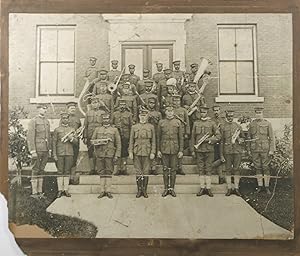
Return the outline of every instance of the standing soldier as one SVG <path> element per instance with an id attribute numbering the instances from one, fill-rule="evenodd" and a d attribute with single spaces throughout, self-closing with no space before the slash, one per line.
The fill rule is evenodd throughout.
<path id="1" fill-rule="evenodd" d="M 196 158 L 198 171 L 200 176 L 200 190 L 197 194 L 198 197 L 204 194 L 206 189 L 207 194 L 211 197 L 213 197 L 211 190 L 211 176 L 212 166 L 214 155 L 214 148 L 213 144 L 220 139 L 220 132 L 216 125 L 207 115 L 209 107 L 204 106 L 200 106 L 200 119 L 195 122 L 192 129 L 191 142 L 191 147 L 192 157 Z"/>
<path id="2" fill-rule="evenodd" d="M 55 161 L 58 172 L 61 176 L 57 177 L 57 182 L 58 188 L 57 199 L 64 195 L 68 197 L 72 197 L 71 196 L 68 191 L 69 182 L 71 170 L 74 162 L 73 155 L 74 157 L 74 152 L 73 147 L 78 144 L 78 140 L 75 135 L 75 129 L 69 125 L 69 114 L 65 112 L 61 112 L 61 119 L 60 126 L 55 129 L 53 135 L 53 157 Z"/>
<path id="3" fill-rule="evenodd" d="M 34 164 L 32 170 L 31 187 L 32 185 L 32 197 L 37 198 L 44 198 L 42 191 L 43 183 L 43 179 L 42 175 L 44 174 L 44 170 L 48 160 L 48 158 L 51 154 L 50 133 L 50 125 L 49 121 L 45 117 L 47 109 L 47 105 L 41 104 L 37 106 L 39 113 L 37 116 L 30 120 L 28 127 L 27 139 L 29 152 L 31 153 Z"/>
<path id="4" fill-rule="evenodd" d="M 173 62 L 173 66 L 174 68 L 172 73 L 172 77 L 174 77 L 175 78 L 177 82 L 176 81 L 176 85 L 178 89 L 178 93 L 182 94 L 181 93 L 181 86 L 183 83 L 184 75 L 184 71 L 180 70 L 180 60 L 176 60 L 174 61 Z"/>
<path id="5" fill-rule="evenodd" d="M 169 194 L 176 198 L 176 194 L 174 190 L 176 178 L 176 170 L 178 166 L 178 159 L 183 158 L 183 131 L 182 126 L 179 120 L 174 117 L 174 110 L 172 106 L 168 106 L 166 109 L 166 119 L 161 120 L 158 125 L 157 140 L 158 148 L 157 157 L 162 158 L 163 170 L 164 191 L 162 194 L 163 198 Z"/>
<path id="6" fill-rule="evenodd" d="M 112 179 L 112 175 L 114 166 L 114 162 L 116 162 L 120 156 L 121 152 L 121 141 L 119 133 L 117 128 L 110 126 L 110 114 L 105 114 L 102 116 L 103 120 L 103 126 L 97 127 L 93 133 L 91 142 L 95 148 L 96 161 L 96 165 L 97 171 L 100 175 L 100 186 L 101 192 L 98 198 L 102 198 L 106 195 L 109 198 L 113 198 L 111 193 Z"/>
<path id="7" fill-rule="evenodd" d="M 90 83 L 95 79 L 98 77 L 98 70 L 96 66 L 97 58 L 95 57 L 91 57 L 89 58 L 90 64 L 90 65 L 85 72 L 85 77 L 88 78 L 88 79 Z"/>
<path id="8" fill-rule="evenodd" d="M 87 145 L 88 153 L 90 168 L 90 175 L 95 174 L 95 161 L 96 161 L 94 153 L 94 147 L 91 142 L 91 139 L 94 131 L 97 127 L 102 125 L 102 115 L 106 112 L 104 111 L 99 109 L 99 100 L 97 97 L 93 97 L 91 101 L 91 110 L 88 110 L 85 117 L 84 123 L 83 142 Z"/>
<path id="9" fill-rule="evenodd" d="M 145 91 L 144 93 L 140 95 L 139 101 L 139 105 L 141 105 L 147 108 L 148 106 L 148 102 L 149 98 L 154 98 L 158 99 L 157 95 L 155 95 L 152 91 L 153 89 L 153 85 L 154 81 L 149 79 L 144 81 L 145 87 Z M 158 109 L 158 106 L 157 107 Z"/>
<path id="10" fill-rule="evenodd" d="M 136 87 L 137 85 L 137 84 L 140 79 L 140 77 L 134 74 L 135 70 L 135 66 L 134 64 L 130 64 L 129 66 L 128 64 L 129 74 L 129 79 L 130 83 L 135 85 Z"/>
<path id="11" fill-rule="evenodd" d="M 147 122 L 148 116 L 148 112 L 140 108 L 139 119 L 140 122 L 134 125 L 131 130 L 129 148 L 129 158 L 133 160 L 134 166 L 136 170 L 136 179 L 138 191 L 136 197 L 138 198 L 142 196 L 142 195 L 146 198 L 148 198 L 147 191 L 148 179 L 150 178 L 146 175 L 150 174 L 151 162 L 155 157 L 156 149 L 156 140 L 154 126 Z"/>
<path id="12" fill-rule="evenodd" d="M 270 122 L 263 118 L 263 107 L 256 107 L 255 110 L 256 118 L 250 123 L 249 128 L 248 135 L 250 143 L 250 148 L 248 152 L 252 157 L 253 163 L 256 170 L 257 180 L 258 184 L 258 188 L 257 193 L 261 192 L 263 187 L 263 179 L 264 181 L 264 185 L 267 193 L 271 194 L 269 189 L 270 177 L 270 168 L 269 170 L 270 157 L 273 156 L 275 149 L 275 141 L 272 126 Z"/>
<path id="13" fill-rule="evenodd" d="M 189 142 L 188 140 L 190 136 L 190 127 L 188 114 L 186 109 L 182 107 L 181 106 L 181 96 L 177 94 L 178 95 L 173 95 L 173 99 L 174 115 L 181 123 L 182 128 L 184 132 L 184 146 L 189 147 Z M 182 159 L 181 157 L 178 161 L 178 165 L 177 174 L 184 175 L 186 175 L 185 174 L 182 167 Z"/>
<path id="14" fill-rule="evenodd" d="M 157 111 L 157 105 L 158 100 L 157 97 L 153 97 L 148 99 L 148 111 L 149 109 L 148 116 L 148 122 L 153 125 L 155 130 L 155 134 L 157 134 L 158 126 L 159 121 L 162 119 L 162 115 L 161 112 Z M 151 174 L 156 175 L 158 175 L 157 168 L 157 158 L 154 158 L 151 162 Z"/>
<path id="15" fill-rule="evenodd" d="M 156 86 L 157 86 L 160 80 L 164 79 L 165 76 L 163 70 L 163 64 L 158 62 L 157 64 L 156 62 L 157 73 L 153 74 L 152 78 L 156 84 Z"/>
<path id="16" fill-rule="evenodd" d="M 98 98 L 99 104 L 99 108 L 103 110 L 108 113 L 112 113 L 114 108 L 114 104 L 113 97 L 112 95 L 108 93 L 107 89 L 107 85 L 108 85 L 107 81 L 99 81 L 95 83 L 94 91 L 93 92 L 94 96 Z"/>
<path id="17" fill-rule="evenodd" d="M 173 104 L 173 96 L 176 92 L 175 90 L 176 84 L 176 80 L 175 78 L 171 78 L 166 81 L 166 88 L 167 92 L 165 96 L 162 96 L 161 101 L 161 111 L 164 113 L 166 107 L 168 106 L 172 106 Z"/>
<path id="18" fill-rule="evenodd" d="M 143 79 L 138 81 L 137 84 L 136 89 L 139 94 L 143 94 L 146 90 L 145 88 L 146 86 L 145 82 L 152 78 L 150 76 L 150 71 L 148 69 L 144 69 L 143 72 Z"/>
<path id="19" fill-rule="evenodd" d="M 239 196 L 241 196 L 239 189 L 240 171 L 239 167 L 240 167 L 243 149 L 241 144 L 244 143 L 244 134 L 242 129 L 240 125 L 233 121 L 234 111 L 229 109 L 226 113 L 227 120 L 221 126 L 221 153 L 220 157 L 222 162 L 225 162 L 226 174 L 226 181 L 228 189 L 226 196 L 229 196 L 234 193 Z M 232 175 L 234 178 L 234 189 L 232 188 L 231 183 L 231 179 Z"/>
<path id="20" fill-rule="evenodd" d="M 217 171 L 219 176 L 219 183 L 221 184 L 225 183 L 224 166 L 220 160 L 221 158 L 221 146 L 219 142 L 218 142 L 214 144 L 214 163 L 216 163 L 214 167 Z M 226 118 L 223 116 L 221 116 L 221 107 L 218 105 L 214 105 L 212 109 L 213 109 L 213 115 L 212 119 L 216 124 L 218 129 L 220 129 L 222 125 L 226 122 Z"/>
<path id="21" fill-rule="evenodd" d="M 133 122 L 132 113 L 129 111 L 125 100 L 121 98 L 119 101 L 119 105 L 118 110 L 113 113 L 112 118 L 112 123 L 118 130 L 121 137 L 122 150 L 121 151 L 121 156 L 118 161 L 116 174 L 114 175 L 128 175 L 127 170 L 127 164 L 128 150 L 130 134 L 131 126 L 132 128 Z"/>
<path id="22" fill-rule="evenodd" d="M 76 115 L 76 109 L 77 103 L 75 102 L 69 102 L 66 104 L 69 117 L 69 126 L 73 128 L 74 128 L 75 131 L 78 131 L 81 126 L 82 126 L 80 118 Z M 81 141 L 77 140 L 77 143 L 73 143 L 73 154 L 74 152 L 73 159 L 73 163 L 72 167 L 71 172 L 70 184 L 74 184 L 75 185 L 79 183 L 79 173 L 76 172 L 76 166 L 79 153 L 80 142 Z"/>
<path id="23" fill-rule="evenodd" d="M 118 60 L 112 60 L 111 63 L 112 69 L 107 73 L 108 79 L 109 82 L 114 83 L 118 78 L 121 74 L 121 71 L 118 70 Z"/>
<path id="24" fill-rule="evenodd" d="M 167 95 L 167 80 L 171 78 L 172 73 L 171 68 L 170 70 L 169 68 L 164 70 L 164 78 L 159 81 L 157 88 L 157 94 L 159 99 L 161 99 Z"/>

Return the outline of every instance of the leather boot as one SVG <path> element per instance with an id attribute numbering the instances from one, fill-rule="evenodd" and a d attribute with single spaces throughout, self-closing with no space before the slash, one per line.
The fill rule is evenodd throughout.
<path id="1" fill-rule="evenodd" d="M 60 190 L 60 192 L 59 190 L 56 196 L 58 198 L 62 197 L 63 193 L 64 192 Z"/>
<path id="2" fill-rule="evenodd" d="M 204 188 L 200 188 L 200 191 L 195 195 L 197 196 L 201 196 L 205 194 L 205 189 Z"/>
<path id="3" fill-rule="evenodd" d="M 143 196 L 146 198 L 148 198 L 147 189 L 149 177 L 148 176 L 144 176 L 143 185 Z"/>
<path id="4" fill-rule="evenodd" d="M 241 198 L 242 195 L 239 190 L 240 189 L 235 189 L 234 193 L 238 196 L 240 196 Z"/>
<path id="5" fill-rule="evenodd" d="M 211 190 L 212 189 L 207 189 L 207 194 L 209 197 L 213 197 L 214 196 Z"/>
<path id="6" fill-rule="evenodd" d="M 175 171 L 171 173 L 171 189 L 169 193 L 172 195 L 170 196 L 176 197 L 176 194 L 174 189 L 175 187 L 176 175 L 176 171 Z"/>
<path id="7" fill-rule="evenodd" d="M 94 158 L 89 158 L 90 171 L 90 175 L 95 175 L 96 173 L 95 169 L 95 165 Z"/>
<path id="8" fill-rule="evenodd" d="M 226 194 L 224 195 L 226 196 L 230 196 L 232 193 L 232 189 L 228 189 Z"/>
<path id="9" fill-rule="evenodd" d="M 166 197 L 168 194 L 169 193 L 168 188 L 168 174 L 164 172 L 163 176 L 164 186 L 164 190 L 162 194 L 162 197 Z"/>
<path id="10" fill-rule="evenodd" d="M 138 191 L 136 195 L 136 198 L 140 198 L 143 194 L 142 188 L 142 184 L 143 180 L 142 181 L 141 176 L 136 176 L 136 180 Z"/>

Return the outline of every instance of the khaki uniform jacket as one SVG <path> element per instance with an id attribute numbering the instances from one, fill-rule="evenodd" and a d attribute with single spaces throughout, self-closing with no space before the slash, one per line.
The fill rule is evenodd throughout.
<path id="1" fill-rule="evenodd" d="M 183 134 L 183 129 L 181 123 L 178 119 L 174 118 L 172 119 L 164 119 L 160 121 L 159 120 L 157 135 L 157 140 L 158 150 L 162 152 L 164 154 L 176 154 L 183 151 L 183 145 L 184 141 Z"/>
<path id="2" fill-rule="evenodd" d="M 159 122 L 162 118 L 162 116 L 161 112 L 157 111 L 153 110 L 155 111 L 149 111 L 148 116 L 148 122 L 153 125 L 154 125 L 155 129 L 155 131 L 157 131 L 157 127 Z"/>
<path id="3" fill-rule="evenodd" d="M 102 126 L 102 115 L 106 112 L 102 110 L 90 110 L 88 111 L 87 111 L 84 122 L 84 126 L 85 128 L 83 133 L 83 137 L 86 138 L 90 139 L 91 138 L 96 127 Z"/>
<path id="4" fill-rule="evenodd" d="M 184 75 L 184 71 L 178 70 L 179 71 L 173 70 L 172 74 L 172 78 L 173 77 L 176 79 L 177 83 L 177 85 L 180 85 L 181 84 L 181 80 L 182 80 Z"/>
<path id="5" fill-rule="evenodd" d="M 81 128 L 82 123 L 81 125 L 81 121 L 79 117 L 75 115 L 70 115 L 69 118 L 69 126 L 75 129 L 76 131 L 80 126 Z M 61 121 L 60 119 L 59 126 L 61 126 Z"/>
<path id="6" fill-rule="evenodd" d="M 144 106 L 148 107 L 148 102 L 149 98 L 156 98 L 156 102 L 158 102 L 158 96 L 150 92 L 144 92 L 144 93 L 140 95 L 141 99 L 139 99 L 139 105 L 143 105 L 142 99 L 144 101 L 146 105 Z"/>
<path id="7" fill-rule="evenodd" d="M 149 156 L 151 153 L 154 154 L 156 153 L 156 141 L 155 130 L 153 125 L 148 123 L 144 124 L 139 123 L 132 126 L 130 137 L 129 146 L 128 152 L 133 154 L 137 156 Z"/>
<path id="8" fill-rule="evenodd" d="M 133 116 L 133 120 L 136 121 L 138 108 L 137 103 L 137 96 L 135 95 L 122 95 L 121 99 L 126 101 L 126 104 L 130 111 Z M 120 98 L 119 96 L 116 100 L 116 106 L 119 106 L 119 102 Z"/>
<path id="9" fill-rule="evenodd" d="M 119 132 L 117 128 L 111 126 L 107 127 L 102 126 L 96 128 L 92 136 L 92 140 L 97 139 L 110 139 L 112 140 L 107 143 L 108 144 L 95 146 L 95 153 L 96 157 L 103 158 L 107 157 L 110 158 L 116 157 L 120 157 L 121 153 L 121 141 Z"/>
<path id="10" fill-rule="evenodd" d="M 215 122 L 218 128 L 219 128 L 227 122 L 225 117 L 221 116 L 220 116 L 217 118 L 214 116 L 210 119 Z"/>
<path id="11" fill-rule="evenodd" d="M 101 109 L 102 109 L 107 112 L 106 106 L 109 110 L 111 114 L 112 113 L 114 109 L 114 103 L 113 96 L 110 94 L 107 93 L 103 94 L 99 94 L 95 96 L 100 99 L 99 105 Z M 104 106 L 103 107 L 103 102 L 106 105 Z"/>
<path id="12" fill-rule="evenodd" d="M 152 77 L 152 78 L 155 82 L 157 85 L 159 82 L 159 81 L 165 78 L 164 72 L 159 72 L 155 73 Z"/>
<path id="13" fill-rule="evenodd" d="M 90 83 L 91 82 L 95 80 L 98 76 L 98 71 L 97 67 L 93 66 L 89 66 L 91 67 L 88 67 L 85 73 L 85 75 L 88 79 Z"/>
<path id="14" fill-rule="evenodd" d="M 75 130 L 73 127 L 67 126 L 59 126 L 54 130 L 53 137 L 52 146 L 53 152 L 53 156 L 73 156 L 74 154 L 73 148 L 73 144 L 77 144 L 78 143 L 78 139 L 76 137 L 71 141 L 73 142 L 68 141 L 64 143 L 61 140 L 65 135 L 72 131 L 76 131 Z"/>
<path id="15" fill-rule="evenodd" d="M 266 153 L 270 151 L 275 151 L 275 141 L 272 126 L 270 122 L 264 119 L 262 120 L 255 119 L 250 123 L 249 128 L 248 135 L 248 139 L 254 139 L 254 140 L 250 142 L 250 146 L 251 152 L 260 153 L 258 152 L 265 153 Z"/>
<path id="16" fill-rule="evenodd" d="M 137 84 L 140 79 L 140 77 L 134 74 L 129 76 L 129 80 L 131 84 L 137 85 Z"/>
<path id="17" fill-rule="evenodd" d="M 193 94 L 187 93 L 183 96 L 182 101 L 182 105 L 187 109 L 191 106 L 194 101 L 198 98 L 198 94 L 196 92 Z M 199 107 L 205 104 L 205 98 L 202 96 L 198 102 L 197 105 Z"/>
<path id="18" fill-rule="evenodd" d="M 214 146 L 213 144 L 220 140 L 221 136 L 220 131 L 217 127 L 215 123 L 211 119 L 207 119 L 205 120 L 199 120 L 195 121 L 195 122 L 192 129 L 191 142 L 191 152 L 213 152 L 214 150 Z M 211 142 L 211 144 L 208 143 L 208 140 L 204 141 L 196 150 L 193 146 L 199 143 L 197 142 L 207 133 L 209 134 L 209 138 L 208 138 Z"/>
<path id="19" fill-rule="evenodd" d="M 184 134 L 190 135 L 190 126 L 189 117 L 186 109 L 182 107 L 179 107 L 174 109 L 174 114 L 181 118 L 186 124 L 186 126 L 182 121 L 181 123 L 184 128 Z"/>
<path id="20" fill-rule="evenodd" d="M 126 111 L 122 112 L 118 110 L 119 111 L 114 112 L 112 116 L 112 124 L 114 124 L 117 129 L 118 127 L 119 132 L 121 137 L 124 137 L 129 139 L 130 135 L 130 130 L 133 124 L 133 120 L 132 115 L 129 111 Z"/>
<path id="21" fill-rule="evenodd" d="M 28 147 L 30 152 L 47 152 L 51 149 L 50 132 L 50 125 L 49 121 L 45 118 L 38 116 L 37 116 L 30 120 L 28 127 L 27 138 Z"/>
<path id="22" fill-rule="evenodd" d="M 116 77 L 119 77 L 121 73 L 121 71 L 117 70 L 110 70 L 107 74 L 108 78 L 108 81 L 111 82 L 115 82 Z"/>
<path id="23" fill-rule="evenodd" d="M 227 121 L 222 124 L 220 128 L 221 134 L 221 140 L 222 150 L 224 154 L 238 154 L 243 152 L 243 148 L 242 144 L 239 144 L 239 138 L 244 138 L 244 134 L 242 128 L 238 123 L 234 122 L 227 122 Z M 240 131 L 240 134 L 236 140 L 234 144 L 232 144 L 232 138 L 235 133 L 237 130 Z"/>
<path id="24" fill-rule="evenodd" d="M 144 79 L 138 81 L 136 87 L 137 92 L 140 94 L 141 94 L 145 93 L 146 89 L 145 91 L 145 80 L 147 80 L 151 78 L 149 77 L 145 78 L 142 78 Z"/>

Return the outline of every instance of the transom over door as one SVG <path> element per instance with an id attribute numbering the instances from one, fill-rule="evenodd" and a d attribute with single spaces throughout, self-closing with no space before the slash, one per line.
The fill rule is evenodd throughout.
<path id="1" fill-rule="evenodd" d="M 136 66 L 135 70 L 135 74 L 141 77 L 142 79 L 143 75 L 143 69 L 149 69 L 151 77 L 156 71 L 156 63 L 161 62 L 164 68 L 172 68 L 173 56 L 173 44 L 126 44 L 128 43 L 122 45 L 122 69 L 125 65 L 125 73 L 129 73 L 128 68 L 128 64 L 133 64 Z"/>

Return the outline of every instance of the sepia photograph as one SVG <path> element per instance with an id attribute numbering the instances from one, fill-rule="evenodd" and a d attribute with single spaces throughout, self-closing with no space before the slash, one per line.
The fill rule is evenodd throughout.
<path id="1" fill-rule="evenodd" d="M 132 238 L 187 239 L 245 239 L 290 240 L 294 238 L 293 117 L 293 35 L 292 14 L 286 13 L 215 13 L 87 14 L 9 13 L 9 128 L 8 132 L 9 194 L 8 202 L 10 228 L 16 238 Z"/>

